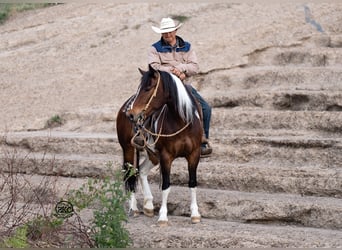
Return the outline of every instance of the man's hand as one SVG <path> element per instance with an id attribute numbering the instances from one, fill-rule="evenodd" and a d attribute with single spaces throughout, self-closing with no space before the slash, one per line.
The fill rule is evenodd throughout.
<path id="1" fill-rule="evenodd" d="M 178 70 L 179 69 L 173 68 L 171 71 L 171 72 L 183 81 L 186 77 L 185 73 Z"/>

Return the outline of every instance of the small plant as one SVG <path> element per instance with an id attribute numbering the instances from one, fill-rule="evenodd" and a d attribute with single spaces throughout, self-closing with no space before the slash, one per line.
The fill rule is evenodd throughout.
<path id="1" fill-rule="evenodd" d="M 63 224 L 63 220 L 58 218 L 50 217 L 37 216 L 36 218 L 30 221 L 26 224 L 27 226 L 27 237 L 31 240 L 35 241 L 37 240 L 41 240 L 44 234 L 50 234 L 56 231 Z"/>
<path id="2" fill-rule="evenodd" d="M 8 19 L 11 14 L 17 12 L 21 12 L 34 9 L 47 7 L 55 4 L 53 3 L 0 3 L 0 24 L 2 24 Z"/>
<path id="3" fill-rule="evenodd" d="M 129 246 L 131 242 L 128 231 L 123 227 L 123 223 L 127 221 L 127 215 L 125 209 L 125 204 L 130 194 L 126 194 L 123 188 L 122 174 L 121 171 L 116 171 L 113 176 L 107 176 L 102 179 L 91 179 L 77 190 L 74 190 L 69 194 L 68 201 L 73 204 L 78 212 L 87 207 L 94 207 L 94 217 L 91 229 L 92 237 L 94 241 L 94 246 L 102 248 L 120 248 Z"/>
<path id="4" fill-rule="evenodd" d="M 18 227 L 15 231 L 13 236 L 6 238 L 3 241 L 3 243 L 1 247 L 8 248 L 24 248 L 29 247 L 29 245 L 27 239 L 27 225 L 23 225 L 23 226 Z"/>
<path id="5" fill-rule="evenodd" d="M 171 15 L 171 18 L 180 22 L 184 22 L 188 20 L 189 18 L 189 17 L 181 15 Z"/>
<path id="6" fill-rule="evenodd" d="M 52 116 L 46 123 L 45 128 L 50 128 L 57 127 L 63 125 L 64 121 L 61 117 L 62 116 L 56 115 Z"/>
<path id="7" fill-rule="evenodd" d="M 7 19 L 9 16 L 10 12 L 10 8 L 9 4 L 4 4 L 0 3 L 0 24 L 4 23 Z"/>
<path id="8" fill-rule="evenodd" d="M 122 228 L 122 223 L 127 221 L 127 217 L 124 205 L 128 197 L 124 193 L 121 181 L 117 181 L 121 176 L 121 174 L 117 176 L 116 181 L 111 181 L 110 178 L 105 178 L 102 183 L 103 192 L 99 194 L 97 198 L 99 199 L 101 206 L 99 210 L 95 210 L 94 214 L 94 218 L 95 240 L 97 247 L 103 248 L 112 247 L 125 247 L 129 245 L 130 241 L 129 235 L 126 229 Z"/>

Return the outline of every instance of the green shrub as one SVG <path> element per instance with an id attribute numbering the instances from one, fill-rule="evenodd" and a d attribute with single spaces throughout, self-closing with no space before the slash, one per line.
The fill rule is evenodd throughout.
<path id="1" fill-rule="evenodd" d="M 15 231 L 13 236 L 6 238 L 3 241 L 3 243 L 1 247 L 8 248 L 24 248 L 29 247 L 29 245 L 27 239 L 27 230 L 28 226 L 27 225 L 23 225 L 23 226 L 18 227 Z"/>
<path id="2" fill-rule="evenodd" d="M 183 23 L 187 21 L 189 18 L 189 17 L 181 15 L 171 15 L 171 19 L 172 17 L 173 19 Z"/>
<path id="3" fill-rule="evenodd" d="M 8 4 L 0 3 L 0 24 L 4 23 L 7 19 L 9 16 L 10 12 L 11 8 L 10 10 L 10 5 Z"/>
<path id="4" fill-rule="evenodd" d="M 36 218 L 30 221 L 26 224 L 27 226 L 27 238 L 34 241 L 37 240 L 41 240 L 44 233 L 45 234 L 49 234 L 53 233 L 59 229 L 63 223 L 63 220 L 59 218 L 49 217 L 37 216 Z"/>
<path id="5" fill-rule="evenodd" d="M 55 3 L 0 3 L 0 24 L 3 24 L 9 17 L 13 12 L 20 12 L 24 11 L 29 10 L 40 8 L 49 7 L 47 6 L 55 5 Z"/>
<path id="6" fill-rule="evenodd" d="M 63 125 L 64 121 L 64 119 L 62 119 L 62 117 L 58 115 L 56 115 L 52 116 L 47 122 L 46 121 L 45 128 L 50 128 L 57 127 Z"/>
<path id="7" fill-rule="evenodd" d="M 102 248 L 121 248 L 129 246 L 131 242 L 128 231 L 124 227 L 124 223 L 127 222 L 127 215 L 125 209 L 125 204 L 130 194 L 126 194 L 123 188 L 122 174 L 121 171 L 117 171 L 113 176 L 108 176 L 102 179 L 88 179 L 88 182 L 81 186 L 79 190 L 73 190 L 69 195 L 67 200 L 75 206 L 75 210 L 79 212 L 86 207 L 92 207 L 94 210 L 94 218 L 92 224 L 91 236 L 94 241 L 94 246 Z"/>
<path id="8" fill-rule="evenodd" d="M 124 193 L 121 182 L 116 181 L 112 181 L 108 178 L 105 178 L 103 182 L 101 188 L 104 190 L 97 197 L 99 200 L 101 205 L 99 210 L 94 210 L 95 241 L 97 246 L 102 248 L 115 247 L 125 247 L 129 245 L 130 241 L 129 235 L 127 231 L 123 227 L 122 223 L 127 221 L 127 216 L 125 210 L 124 205 L 127 199 L 126 195 Z"/>

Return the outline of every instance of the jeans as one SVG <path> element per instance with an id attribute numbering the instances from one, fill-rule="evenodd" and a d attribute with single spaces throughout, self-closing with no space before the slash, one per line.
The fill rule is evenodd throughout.
<path id="1" fill-rule="evenodd" d="M 199 101 L 202 108 L 203 118 L 203 125 L 205 136 L 208 140 L 209 136 L 209 132 L 211 116 L 211 107 L 202 97 L 197 91 L 194 87 L 191 86 L 191 91 L 195 98 Z"/>

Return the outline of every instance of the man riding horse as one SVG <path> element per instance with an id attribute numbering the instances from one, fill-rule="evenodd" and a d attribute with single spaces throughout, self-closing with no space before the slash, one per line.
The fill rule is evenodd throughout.
<path id="1" fill-rule="evenodd" d="M 162 193 L 162 200 L 159 212 L 158 224 L 162 226 L 168 224 L 168 215 L 167 202 L 171 187 L 171 167 L 174 160 L 181 157 L 186 159 L 189 176 L 188 185 L 191 191 L 190 217 L 192 223 L 198 223 L 202 220 L 198 208 L 196 195 L 197 183 L 197 169 L 201 156 L 208 156 L 213 152 L 208 142 L 211 113 L 211 108 L 191 85 L 184 84 L 184 79 L 198 72 L 197 58 L 189 43 L 175 35 L 181 24 L 176 25 L 172 18 L 164 18 L 161 23 L 160 28 L 152 27 L 156 32 L 162 34 L 161 40 L 155 43 L 149 51 L 149 66 L 148 71 L 139 70 L 142 75 L 140 84 L 136 93 L 129 98 L 120 109 L 117 118 L 117 126 L 118 140 L 123 150 L 123 169 L 125 173 L 125 188 L 131 192 L 130 201 L 130 210 L 135 214 L 139 214 L 136 196 L 136 184 L 139 178 L 141 184 L 144 198 L 143 210 L 145 215 L 150 216 L 154 215 L 153 195 L 149 186 L 148 175 L 153 166 L 159 165 L 162 179 L 161 183 Z"/>
<path id="2" fill-rule="evenodd" d="M 160 23 L 160 28 L 152 26 L 152 28 L 156 33 L 161 34 L 161 39 L 151 46 L 148 51 L 148 62 L 154 69 L 168 72 L 173 74 L 183 81 L 188 77 L 195 75 L 199 72 L 199 68 L 196 55 L 190 43 L 185 41 L 180 37 L 176 35 L 177 31 L 182 25 L 182 23 L 176 24 L 174 20 L 170 18 L 163 18 Z M 204 135 L 203 134 L 201 149 L 201 156 L 204 157 L 208 156 L 212 153 L 212 149 L 210 146 L 208 141 L 211 116 L 211 107 L 202 97 L 195 88 L 191 86 L 191 91 L 202 107 Z"/>

